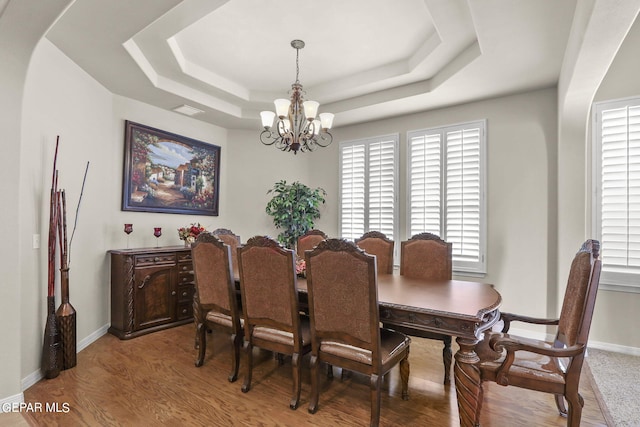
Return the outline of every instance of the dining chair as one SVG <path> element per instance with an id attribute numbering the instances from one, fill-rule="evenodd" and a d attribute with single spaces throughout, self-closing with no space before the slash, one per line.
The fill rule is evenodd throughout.
<path id="1" fill-rule="evenodd" d="M 477 352 L 482 361 L 477 365 L 480 370 L 482 381 L 492 381 L 504 386 L 512 386 L 554 394 L 557 407 L 561 415 L 567 417 L 567 427 L 579 427 L 584 400 L 579 392 L 579 384 L 599 283 L 601 268 L 599 257 L 600 243 L 596 240 L 587 240 L 576 254 L 571 265 L 563 303 L 559 318 L 555 319 L 543 319 L 507 313 L 501 313 L 504 326 L 501 333 L 487 332 L 484 340 L 477 345 Z M 532 324 L 557 326 L 555 337 L 552 343 L 510 335 L 508 332 L 512 321 L 520 321 Z"/>
<path id="2" fill-rule="evenodd" d="M 298 237 L 296 245 L 296 252 L 299 258 L 304 259 L 305 255 L 305 251 L 312 249 L 320 242 L 327 238 L 326 234 L 320 230 L 314 229 L 307 231 L 303 236 Z"/>
<path id="3" fill-rule="evenodd" d="M 218 228 L 211 232 L 226 244 L 230 246 L 231 250 L 232 262 L 232 272 L 237 272 L 238 268 L 237 259 L 237 249 L 241 243 L 240 235 L 237 235 L 230 230 L 225 228 Z"/>
<path id="4" fill-rule="evenodd" d="M 446 242 L 436 235 L 431 233 L 420 233 L 413 236 L 408 240 L 401 242 L 400 274 L 408 277 L 431 281 L 452 280 L 452 244 Z M 447 335 L 394 325 L 393 328 L 409 335 L 430 339 L 439 340 L 443 342 L 444 385 L 450 384 L 450 377 L 452 361 L 452 352 L 451 347 L 452 337 Z"/>
<path id="5" fill-rule="evenodd" d="M 393 274 L 393 261 L 394 241 L 387 238 L 385 234 L 378 231 L 370 231 L 365 233 L 359 238 L 355 240 L 356 245 L 365 251 L 365 252 L 376 256 L 377 268 L 378 274 Z"/>
<path id="6" fill-rule="evenodd" d="M 308 317 L 299 314 L 297 285 L 295 271 L 295 251 L 284 248 L 271 238 L 264 236 L 254 236 L 238 249 L 239 272 L 245 335 L 244 351 L 247 369 L 242 391 L 246 393 L 251 387 L 253 364 L 253 347 L 256 346 L 280 354 L 292 356 L 293 386 L 293 396 L 290 402 L 290 409 L 296 409 L 299 403 L 301 388 L 301 357 L 310 351 L 311 343 Z"/>
<path id="7" fill-rule="evenodd" d="M 230 382 L 236 381 L 238 374 L 240 357 L 240 350 L 243 338 L 243 323 L 237 305 L 237 299 L 233 277 L 231 271 L 231 248 L 210 232 L 202 232 L 191 246 L 191 250 L 195 281 L 194 308 L 194 318 L 196 326 L 196 342 L 199 349 L 195 364 L 198 368 L 203 365 L 207 345 L 206 334 L 207 329 L 222 331 L 231 335 L 232 347 L 232 369 L 228 378 Z"/>
<path id="8" fill-rule="evenodd" d="M 312 391 L 308 410 L 311 414 L 317 412 L 320 392 L 320 364 L 325 363 L 365 374 L 370 376 L 371 415 L 370 426 L 378 426 L 380 415 L 381 385 L 383 376 L 399 363 L 402 383 L 402 399 L 408 400 L 408 391 L 410 338 L 401 333 L 380 327 L 377 288 L 376 257 L 365 253 L 352 242 L 341 239 L 325 239 L 312 250 L 306 252 L 307 285 L 310 308 L 312 349 L 311 366 Z"/>

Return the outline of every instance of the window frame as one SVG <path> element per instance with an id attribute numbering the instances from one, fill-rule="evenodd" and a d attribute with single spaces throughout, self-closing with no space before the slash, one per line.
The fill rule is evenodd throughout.
<path id="1" fill-rule="evenodd" d="M 411 181 L 412 167 L 412 154 L 411 139 L 417 136 L 432 135 L 436 133 L 440 133 L 440 157 L 441 161 L 440 180 L 440 192 L 441 196 L 440 213 L 440 231 L 438 235 L 447 242 L 446 227 L 446 192 L 447 188 L 446 139 L 447 132 L 457 131 L 472 128 L 480 128 L 479 143 L 479 237 L 479 260 L 474 262 L 456 260 L 454 253 L 453 266 L 453 273 L 460 275 L 474 277 L 484 277 L 487 273 L 487 204 L 486 200 L 487 186 L 487 119 L 481 119 L 466 122 L 408 131 L 406 135 L 407 149 L 406 162 L 406 233 L 409 239 L 411 237 L 412 205 Z"/>
<path id="2" fill-rule="evenodd" d="M 592 106 L 592 176 L 592 198 L 591 202 L 592 214 L 592 233 L 602 243 L 602 219 L 601 215 L 602 193 L 602 147 L 601 118 L 604 111 L 625 107 L 640 107 L 640 96 L 594 102 Z M 640 293 L 640 269 L 636 272 L 628 271 L 624 268 L 617 269 L 613 268 L 608 268 L 603 259 L 600 281 L 600 289 L 614 291 L 630 293 Z M 601 252 L 607 248 L 602 247 Z"/>
<path id="3" fill-rule="evenodd" d="M 390 239 L 395 241 L 394 248 L 394 265 L 399 258 L 399 218 L 400 214 L 399 207 L 399 154 L 399 133 L 388 134 L 339 142 L 338 152 L 339 161 L 338 194 L 338 228 L 340 237 L 342 238 L 342 211 L 343 199 L 342 195 L 343 169 L 343 148 L 347 146 L 362 145 L 365 147 L 365 188 L 364 201 L 365 209 L 364 232 L 372 231 L 369 227 L 369 190 L 370 146 L 375 143 L 393 140 L 394 157 L 393 166 L 393 177 L 394 181 L 393 186 L 394 196 L 393 207 L 394 211 L 393 220 L 393 236 L 386 236 Z"/>

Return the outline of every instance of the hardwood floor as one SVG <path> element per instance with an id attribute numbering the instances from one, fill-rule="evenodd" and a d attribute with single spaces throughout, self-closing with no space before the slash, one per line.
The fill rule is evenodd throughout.
<path id="1" fill-rule="evenodd" d="M 307 412 L 310 389 L 309 372 L 305 369 L 300 407 L 295 412 L 288 408 L 292 386 L 290 361 L 280 365 L 269 352 L 256 349 L 252 388 L 246 395 L 240 389 L 244 374 L 243 358 L 239 380 L 230 384 L 226 379 L 230 370 L 230 341 L 226 335 L 208 334 L 208 346 L 204 366 L 195 368 L 194 327 L 190 324 L 125 341 L 108 334 L 102 337 L 78 354 L 77 367 L 61 372 L 58 378 L 41 381 L 24 392 L 25 403 L 57 403 L 61 411 L 68 405 L 68 412 L 29 412 L 22 414 L 29 424 L 35 426 L 186 426 L 363 426 L 369 423 L 369 390 L 367 378 L 353 374 L 341 380 L 340 370 L 335 368 L 333 381 L 325 378 L 317 413 L 312 415 Z M 410 401 L 401 400 L 399 371 L 396 367 L 384 380 L 380 424 L 384 426 L 459 426 L 455 388 L 442 386 L 441 342 L 412 337 L 410 383 Z M 558 415 L 551 395 L 484 383 L 485 394 L 481 422 L 483 427 L 498 426 L 566 426 L 566 420 Z M 587 375 L 583 375 L 580 388 L 585 401 L 581 426 L 606 426 Z M 302 360 L 308 368 L 309 356 Z"/>

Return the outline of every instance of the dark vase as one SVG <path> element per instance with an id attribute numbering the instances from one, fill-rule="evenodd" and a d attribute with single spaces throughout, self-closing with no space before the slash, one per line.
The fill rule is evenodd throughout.
<path id="1" fill-rule="evenodd" d="M 76 311 L 69 301 L 69 269 L 65 268 L 61 270 L 61 294 L 62 302 L 56 312 L 56 316 L 61 336 L 61 348 L 63 364 L 61 369 L 68 369 L 76 366 Z"/>
<path id="2" fill-rule="evenodd" d="M 58 376 L 63 365 L 62 354 L 62 340 L 60 330 L 57 322 L 55 310 L 55 296 L 47 296 L 47 316 L 45 325 L 43 347 L 41 366 L 41 370 L 45 378 L 51 379 Z"/>

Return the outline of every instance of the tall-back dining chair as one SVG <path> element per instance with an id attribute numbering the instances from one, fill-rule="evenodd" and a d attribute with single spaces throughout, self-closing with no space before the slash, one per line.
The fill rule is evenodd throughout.
<path id="1" fill-rule="evenodd" d="M 237 257 L 237 248 L 240 246 L 241 242 L 240 236 L 235 234 L 231 230 L 224 228 L 219 228 L 211 232 L 226 244 L 230 246 L 231 250 L 232 262 L 232 273 L 238 270 Z"/>
<path id="2" fill-rule="evenodd" d="M 304 259 L 305 255 L 305 251 L 312 249 L 319 243 L 327 238 L 326 234 L 320 230 L 314 229 L 307 231 L 303 236 L 298 237 L 296 245 L 296 250 L 298 257 Z"/>
<path id="3" fill-rule="evenodd" d="M 401 242 L 401 255 L 400 274 L 409 277 L 428 280 L 451 280 L 452 276 L 452 244 L 446 242 L 436 235 L 431 233 L 421 233 L 413 236 L 408 240 Z"/>
<path id="4" fill-rule="evenodd" d="M 326 239 L 306 254 L 307 282 L 311 321 L 312 351 L 311 365 L 312 373 L 312 391 L 308 412 L 315 413 L 318 408 L 320 389 L 320 363 L 324 362 L 362 373 L 370 376 L 371 400 L 371 426 L 378 426 L 380 414 L 380 389 L 383 376 L 399 363 L 402 382 L 402 398 L 408 399 L 409 354 L 410 338 L 399 332 L 380 328 L 377 287 L 376 258 L 366 253 L 353 243 L 340 239 Z"/>
<path id="5" fill-rule="evenodd" d="M 400 274 L 408 277 L 431 281 L 452 280 L 452 244 L 444 241 L 438 236 L 431 233 L 421 233 L 413 236 L 408 240 L 401 242 Z M 393 328 L 414 336 L 443 341 L 444 384 L 450 384 L 450 376 L 452 360 L 452 353 L 451 346 L 452 340 L 451 336 L 394 325 Z"/>
<path id="6" fill-rule="evenodd" d="M 376 256 L 377 268 L 378 274 L 393 274 L 393 261 L 394 241 L 387 238 L 385 234 L 378 231 L 370 231 L 365 233 L 359 238 L 355 240 L 356 245 L 367 253 Z"/>
<path id="7" fill-rule="evenodd" d="M 504 386 L 512 386 L 545 392 L 554 394 L 557 407 L 561 415 L 567 416 L 567 426 L 579 427 L 584 400 L 579 393 L 579 384 L 599 283 L 601 264 L 599 257 L 600 243 L 596 240 L 586 240 L 573 259 L 570 270 L 562 308 L 558 319 L 542 319 L 501 312 L 504 325 L 502 333 L 487 332 L 484 340 L 477 345 L 482 362 L 478 364 L 483 381 L 493 381 Z M 513 320 L 534 324 L 545 325 L 558 325 L 554 341 L 550 343 L 514 336 L 507 333 Z M 487 343 L 491 350 L 495 351 L 493 359 L 486 349 Z M 565 405 L 565 399 L 568 404 L 568 411 Z"/>
<path id="8" fill-rule="evenodd" d="M 250 239 L 238 249 L 238 256 L 245 335 L 245 352 L 247 371 L 242 388 L 242 392 L 249 392 L 251 385 L 253 364 L 252 355 L 253 346 L 257 346 L 281 354 L 291 355 L 293 368 L 293 396 L 290 402 L 290 409 L 297 409 L 301 390 L 301 357 L 311 349 L 311 343 L 308 318 L 299 314 L 298 295 L 295 271 L 295 257 L 294 252 L 281 246 L 275 241 L 265 236 L 257 236 Z"/>
<path id="9" fill-rule="evenodd" d="M 206 349 L 206 329 L 218 330 L 230 334 L 233 346 L 232 357 L 232 369 L 228 378 L 231 383 L 237 379 L 239 366 L 239 354 L 243 339 L 242 320 L 237 305 L 235 285 L 231 271 L 231 248 L 211 233 L 205 232 L 199 235 L 191 247 L 192 259 L 195 279 L 194 316 L 196 327 L 196 341 L 199 347 L 198 357 L 195 364 L 199 367 L 203 365 Z"/>

